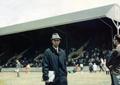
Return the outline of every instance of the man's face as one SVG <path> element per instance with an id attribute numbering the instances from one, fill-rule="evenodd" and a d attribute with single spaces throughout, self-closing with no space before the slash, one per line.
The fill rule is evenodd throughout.
<path id="1" fill-rule="evenodd" d="M 116 47 L 118 45 L 118 41 L 115 39 L 114 38 L 113 43 Z"/>
<path id="2" fill-rule="evenodd" d="M 60 43 L 60 39 L 54 39 L 53 38 L 52 43 L 54 47 L 58 47 Z"/>

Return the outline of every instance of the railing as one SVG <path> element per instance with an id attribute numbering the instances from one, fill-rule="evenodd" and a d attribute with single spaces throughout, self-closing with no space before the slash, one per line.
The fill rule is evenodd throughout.
<path id="1" fill-rule="evenodd" d="M 6 64 L 12 63 L 11 62 L 12 60 L 21 58 L 24 53 L 30 49 L 31 48 L 28 48 L 26 49 L 19 54 L 14 56 L 8 60 Z"/>

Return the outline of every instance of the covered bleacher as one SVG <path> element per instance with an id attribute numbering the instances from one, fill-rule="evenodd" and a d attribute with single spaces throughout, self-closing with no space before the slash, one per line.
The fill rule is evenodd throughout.
<path id="1" fill-rule="evenodd" d="M 105 50 L 111 50 L 113 46 L 112 43 L 112 39 L 114 35 L 118 32 L 116 28 L 119 28 L 119 17 L 117 18 L 111 14 L 116 6 L 115 4 L 109 4 L 102 6 L 84 10 L 76 11 L 73 12 L 51 17 L 49 17 L 42 19 L 32 20 L 27 22 L 12 24 L 13 25 L 4 26 L 0 28 L 0 65 L 3 67 L 15 67 L 15 59 L 19 59 L 24 68 L 28 63 L 33 67 L 41 67 L 42 58 L 44 50 L 48 47 L 50 46 L 50 42 L 51 34 L 55 32 L 57 32 L 61 35 L 62 39 L 62 42 L 61 47 L 66 50 L 67 55 L 69 56 L 71 52 L 76 52 L 76 51 L 80 54 L 85 51 L 93 50 L 96 48 L 100 50 L 101 52 Z M 85 64 L 89 62 L 87 60 Z M 117 27 L 116 27 L 116 23 L 117 23 Z M 79 49 L 83 49 L 79 51 Z M 87 43 L 86 45 L 84 44 Z"/>

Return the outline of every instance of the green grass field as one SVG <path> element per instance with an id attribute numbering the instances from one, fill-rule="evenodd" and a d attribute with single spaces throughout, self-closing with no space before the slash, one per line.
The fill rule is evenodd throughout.
<path id="1" fill-rule="evenodd" d="M 14 72 L 1 72 L 0 75 L 0 85 L 44 85 L 44 83 L 41 78 L 42 74 L 41 72 L 31 72 L 27 74 L 23 72 L 20 73 L 20 77 L 16 77 L 16 73 Z M 92 73 L 86 72 L 76 72 L 78 73 L 74 73 L 68 74 L 68 85 L 110 85 L 111 81 L 110 79 L 110 75 L 107 75 L 103 72 Z"/>

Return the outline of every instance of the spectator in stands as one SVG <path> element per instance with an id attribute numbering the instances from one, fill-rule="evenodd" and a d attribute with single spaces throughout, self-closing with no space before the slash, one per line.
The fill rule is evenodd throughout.
<path id="1" fill-rule="evenodd" d="M 67 85 L 67 75 L 66 60 L 67 60 L 65 52 L 60 48 L 59 47 L 59 43 L 60 45 L 61 37 L 57 34 L 59 33 L 54 33 L 52 36 L 51 40 L 52 42 L 52 46 L 49 48 L 45 50 L 42 64 L 43 80 L 44 80 L 46 85 Z M 50 78 L 53 77 L 54 77 L 55 74 L 55 78 Z M 48 75 L 52 75 L 51 77 Z"/>
<path id="2" fill-rule="evenodd" d="M 75 63 L 75 72 L 80 72 L 80 64 L 78 58 Z"/>
<path id="3" fill-rule="evenodd" d="M 93 71 L 96 72 L 97 72 L 98 69 L 96 63 L 93 63 Z"/>
<path id="4" fill-rule="evenodd" d="M 2 66 L 0 66 L 0 73 L 2 70 Z"/>
<path id="5" fill-rule="evenodd" d="M 83 63 L 84 63 L 83 59 L 79 59 L 80 65 L 80 70 L 82 71 L 84 66 Z"/>
<path id="6" fill-rule="evenodd" d="M 104 59 L 104 69 L 106 73 L 107 76 L 109 74 L 109 70 L 107 66 L 106 65 L 106 59 Z"/>
<path id="7" fill-rule="evenodd" d="M 0 73 L 2 71 L 1 60 L 0 61 Z"/>
<path id="8" fill-rule="evenodd" d="M 100 71 L 104 71 L 104 63 L 103 58 L 100 58 Z"/>
<path id="9" fill-rule="evenodd" d="M 28 73 L 29 72 L 31 67 L 30 68 L 30 64 L 27 64 L 25 68 L 25 72 Z"/>
<path id="10" fill-rule="evenodd" d="M 89 62 L 89 71 L 92 72 L 93 72 L 93 66 L 92 62 Z"/>

